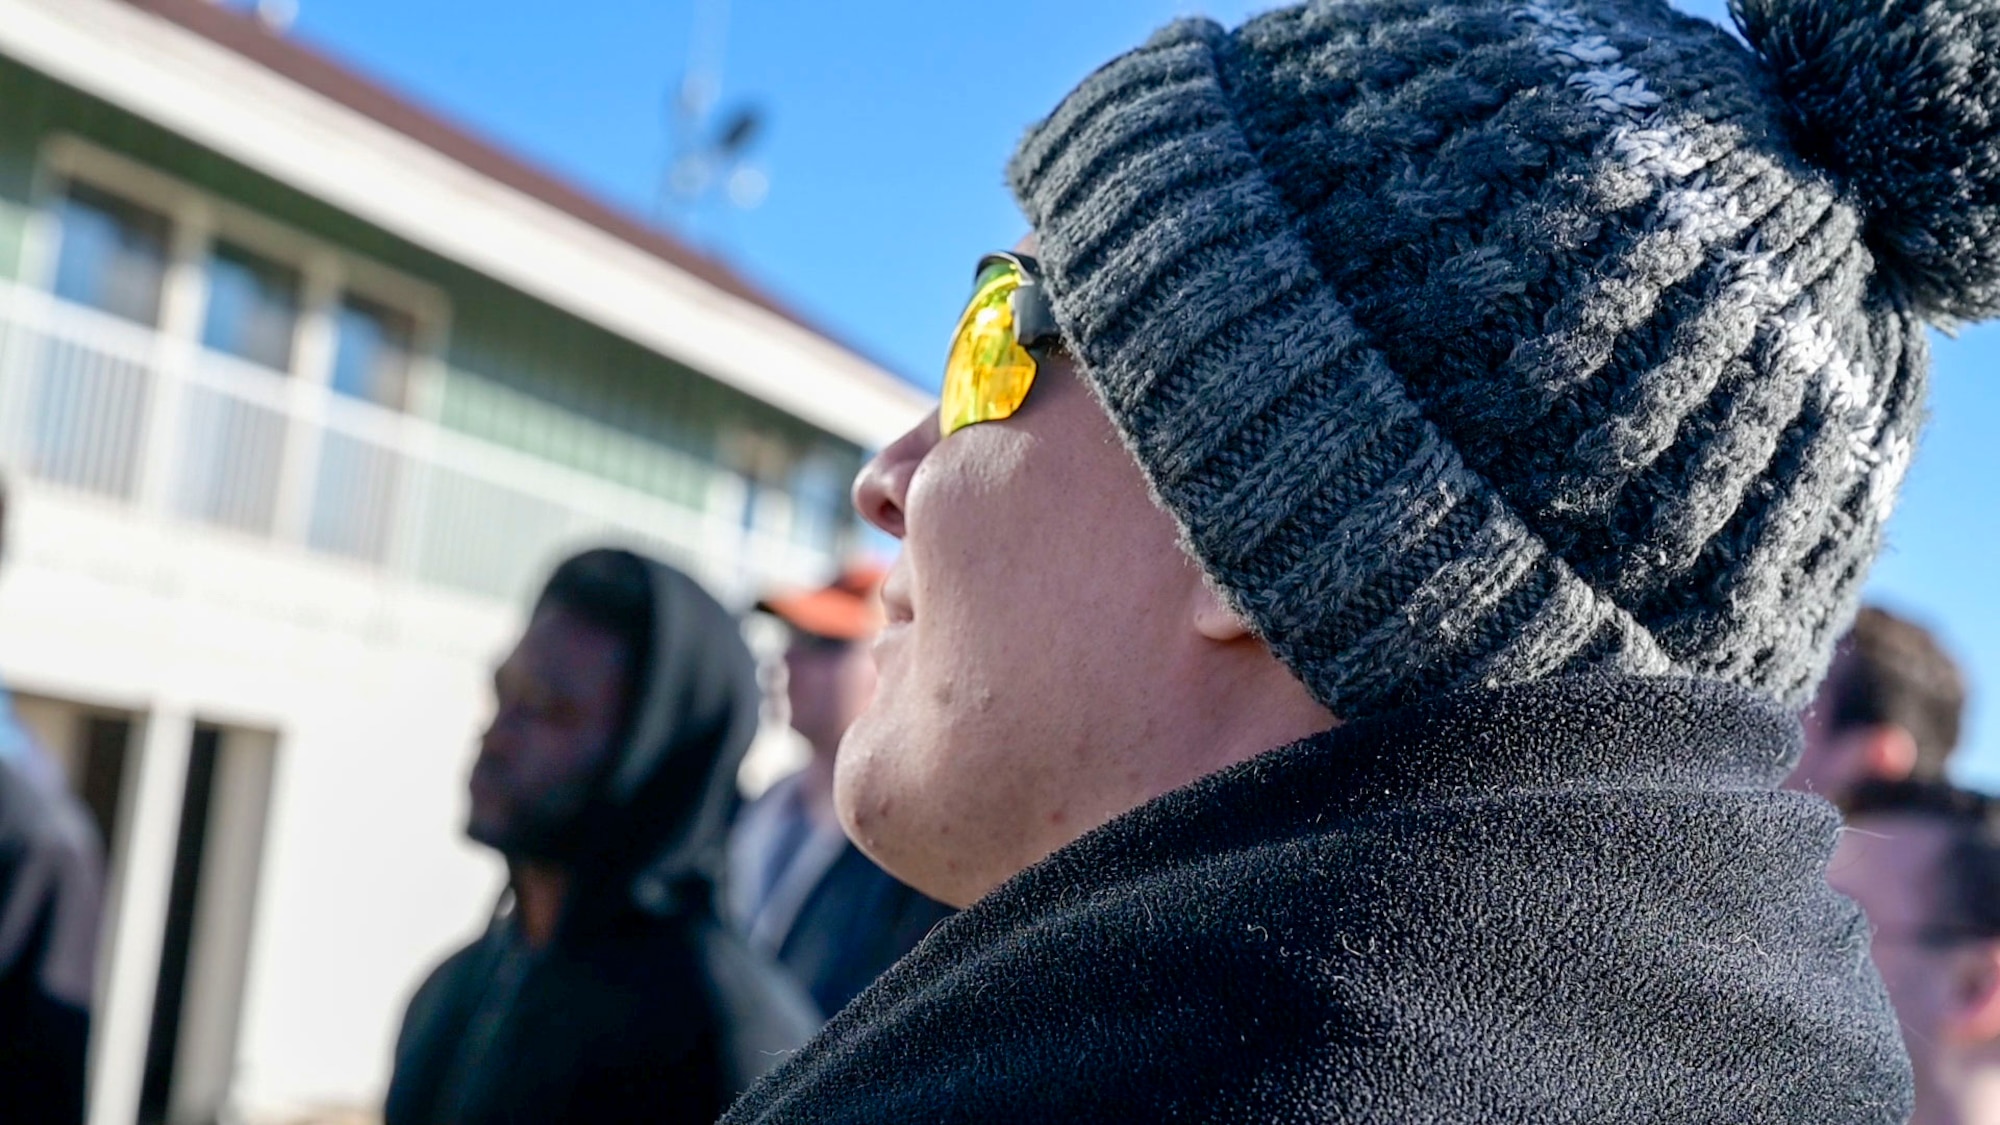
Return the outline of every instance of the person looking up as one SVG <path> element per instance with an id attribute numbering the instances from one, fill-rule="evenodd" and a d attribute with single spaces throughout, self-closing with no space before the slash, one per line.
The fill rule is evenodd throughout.
<path id="1" fill-rule="evenodd" d="M 817 1014 L 798 988 L 717 920 L 727 825 L 736 805 L 736 768 L 754 733 L 758 703 L 753 662 L 733 618 L 689 577 L 625 550 L 593 550 L 562 562 L 542 590 L 525 631 L 494 676 L 495 709 L 470 777 L 467 834 L 507 860 L 510 884 L 485 935 L 443 963 L 419 989 L 405 1014 L 385 1109 L 386 1125 L 478 1125 L 507 1122 L 712 1122 L 733 1096 L 817 1026 Z"/>
<path id="2" fill-rule="evenodd" d="M 1737 0 L 1741 39 L 1655 0 L 1312 0 L 1226 28 L 1185 19 L 1087 77 L 1017 148 L 1008 176 L 1032 234 L 983 260 L 946 355 L 940 410 L 875 456 L 855 484 L 857 509 L 904 548 L 884 583 L 877 696 L 840 744 L 835 802 L 850 836 L 889 872 L 962 908 L 730 1111 L 729 1125 L 812 1121 L 1899 1123 L 1909 1110 L 1909 1070 L 1856 907 L 1825 882 L 1839 818 L 1823 799 L 1776 790 L 1798 754 L 1798 720 L 1851 618 L 1922 418 L 1928 327 L 2000 313 L 2000 4 L 1989 0 Z M 997 98 L 1008 60 L 982 59 Z"/>

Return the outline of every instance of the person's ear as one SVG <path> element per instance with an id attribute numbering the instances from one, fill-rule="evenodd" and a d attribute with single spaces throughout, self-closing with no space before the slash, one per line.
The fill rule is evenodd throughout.
<path id="1" fill-rule="evenodd" d="M 1205 575 L 1197 573 L 1193 593 L 1193 621 L 1198 632 L 1207 639 L 1220 643 L 1230 643 L 1251 637 L 1253 633 L 1249 625 L 1227 602 L 1223 595 Z"/>
<path id="2" fill-rule="evenodd" d="M 1915 773 L 1918 757 L 1917 744 L 1908 730 L 1894 724 L 1879 724 L 1854 731 L 1851 736 L 1860 743 L 1857 748 L 1862 766 L 1862 776 L 1890 781 L 1907 780 Z"/>
<path id="3" fill-rule="evenodd" d="M 2000 1041 L 2000 941 L 1985 940 L 1970 944 L 1955 953 L 1953 968 L 1953 1007 L 1945 1026 L 1945 1033 L 1955 1042 L 1970 1046 Z"/>

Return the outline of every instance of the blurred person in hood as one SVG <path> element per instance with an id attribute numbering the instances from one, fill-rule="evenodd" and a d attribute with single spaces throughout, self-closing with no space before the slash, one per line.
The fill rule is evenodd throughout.
<path id="1" fill-rule="evenodd" d="M 98 829 L 86 807 L 70 792 L 61 770 L 15 714 L 6 690 L 0 687 L 0 1118 L 21 1125 L 74 1125 L 84 1119 L 87 1053 L 103 890 L 102 845 Z M 7 499 L 4 482 L 0 482 L 0 556 L 5 552 Z"/>
<path id="2" fill-rule="evenodd" d="M 504 1122 L 711 1122 L 747 1083 L 810 1033 L 818 1017 L 798 988 L 717 920 L 727 825 L 736 805 L 736 768 L 754 733 L 758 702 L 753 663 L 733 618 L 692 580 L 670 567 L 622 550 L 595 550 L 564 561 L 543 589 L 522 638 L 494 675 L 495 709 L 471 774 L 468 834 L 507 859 L 510 884 L 486 934 L 435 970 L 412 1000 L 399 1038 L 385 1115 L 388 1125 L 497 1125 Z"/>
<path id="3" fill-rule="evenodd" d="M 1857 786 L 1870 781 L 1942 781 L 1959 742 L 1968 692 L 1960 667 L 1928 629 L 1880 607 L 1863 607 L 1852 629 L 1836 644 L 1832 666 L 1804 716 L 1805 748 L 1785 787 L 1819 794 L 1844 807 Z"/>
<path id="4" fill-rule="evenodd" d="M 756 948 L 769 952 L 806 985 L 822 1012 L 835 1013 L 914 946 L 951 910 L 886 874 L 845 836 L 834 808 L 834 774 L 840 740 L 873 696 L 876 672 L 867 646 L 882 628 L 879 567 L 855 567 L 824 588 L 769 597 L 759 607 L 784 622 L 791 636 L 785 654 L 786 690 L 792 727 L 810 745 L 811 757 L 803 769 L 779 781 L 744 810 L 732 835 L 731 888 L 734 915 Z"/>

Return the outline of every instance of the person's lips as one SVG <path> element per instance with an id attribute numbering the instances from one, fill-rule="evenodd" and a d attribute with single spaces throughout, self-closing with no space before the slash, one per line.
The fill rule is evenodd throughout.
<path id="1" fill-rule="evenodd" d="M 501 769 L 489 759 L 482 757 L 475 764 L 468 781 L 468 789 L 475 800 L 484 800 L 498 795 L 502 789 Z"/>
<path id="2" fill-rule="evenodd" d="M 878 632 L 871 647 L 879 671 L 886 673 L 887 667 L 884 663 L 897 641 L 907 633 L 914 618 L 914 613 L 907 574 L 898 566 L 884 581 L 880 594 L 884 615 L 884 625 Z"/>
<path id="3" fill-rule="evenodd" d="M 907 624 L 913 620 L 914 614 L 909 595 L 908 582 L 905 572 L 899 567 L 890 573 L 881 588 L 880 595 L 887 626 L 891 628 Z"/>

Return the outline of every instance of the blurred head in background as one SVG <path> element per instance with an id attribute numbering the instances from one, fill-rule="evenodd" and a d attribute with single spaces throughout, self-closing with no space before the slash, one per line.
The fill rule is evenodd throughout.
<path id="1" fill-rule="evenodd" d="M 1866 607 L 1838 644 L 1830 671 L 1804 716 L 1805 747 L 1787 787 L 1818 793 L 1843 806 L 1857 785 L 1870 780 L 1942 780 L 1959 739 L 1968 690 L 1957 664 L 1926 628 L 1877 607 Z"/>
<path id="2" fill-rule="evenodd" d="M 470 782 L 469 836 L 513 858 L 563 859 L 571 826 L 584 809 L 628 728 L 636 679 L 647 650 L 652 598 L 646 566 L 636 555 L 608 550 L 588 552 L 562 563 L 542 591 L 524 633 L 494 674 L 495 712 L 483 735 Z"/>
<path id="3" fill-rule="evenodd" d="M 1992 798 L 1933 781 L 1865 781 L 1849 793 L 1849 832 L 1843 833 L 1828 878 L 1863 907 L 1873 928 L 1872 953 L 1896 1011 L 1916 1078 L 1917 1102 L 1913 1125 L 1974 1125 L 2000 1121 L 2000 805 Z"/>
<path id="4" fill-rule="evenodd" d="M 759 607 L 783 621 L 791 632 L 785 656 L 790 723 L 812 748 L 815 762 L 830 769 L 842 737 L 873 697 L 877 675 L 868 646 L 884 623 L 879 596 L 882 570 L 873 566 L 855 566 L 824 588 L 768 598 Z"/>

